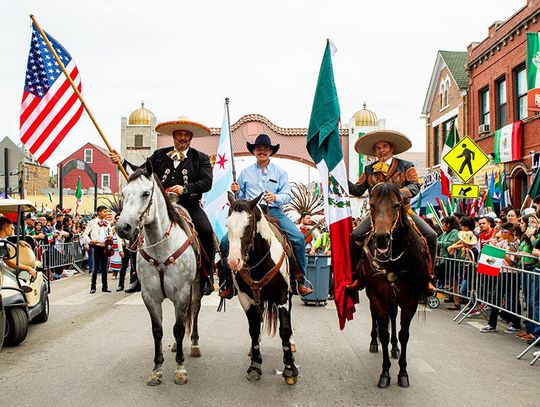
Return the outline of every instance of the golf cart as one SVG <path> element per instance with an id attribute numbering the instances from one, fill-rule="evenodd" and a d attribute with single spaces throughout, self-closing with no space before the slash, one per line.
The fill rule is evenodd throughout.
<path id="1" fill-rule="evenodd" d="M 24 292 L 21 280 L 27 272 L 19 270 L 19 265 L 24 264 L 36 269 L 39 264 L 34 253 L 35 243 L 32 237 L 24 235 L 23 213 L 29 211 L 36 211 L 33 204 L 30 200 L 0 199 L 0 213 L 4 214 L 16 212 L 17 216 L 19 233 L 15 236 L 11 236 L 6 239 L 0 239 L 0 281 L 2 282 L 0 291 L 1 305 L 4 315 L 0 315 L 0 323 L 5 319 L 0 328 L 5 345 L 15 346 L 23 342 L 27 335 L 29 322 L 46 322 L 49 314 L 49 302 L 48 295 L 50 291 L 49 281 L 43 272 L 37 270 L 37 276 L 27 284 L 32 288 L 29 292 Z M 15 268 L 10 268 L 5 261 L 15 259 Z"/>

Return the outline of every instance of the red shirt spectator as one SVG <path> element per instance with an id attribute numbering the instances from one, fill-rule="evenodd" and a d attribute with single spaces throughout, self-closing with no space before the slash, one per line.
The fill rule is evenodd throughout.
<path id="1" fill-rule="evenodd" d="M 490 240 L 494 237 L 495 230 L 494 227 L 494 220 L 489 217 L 481 217 L 478 222 L 480 230 L 479 240 L 480 246 L 480 251 L 483 246 Z"/>

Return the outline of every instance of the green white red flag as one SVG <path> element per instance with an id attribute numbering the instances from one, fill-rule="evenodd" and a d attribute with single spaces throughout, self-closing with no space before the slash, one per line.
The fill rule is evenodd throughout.
<path id="1" fill-rule="evenodd" d="M 522 141 L 522 122 L 521 120 L 507 125 L 495 131 L 494 136 L 494 163 L 504 163 L 521 159 Z"/>
<path id="2" fill-rule="evenodd" d="M 451 177 L 449 173 L 449 168 L 447 163 L 443 160 L 441 160 L 440 165 L 440 172 L 441 188 L 442 194 L 451 199 L 450 183 L 451 185 Z M 447 136 L 441 153 L 441 157 L 443 157 L 456 145 L 459 140 L 459 136 L 456 127 L 456 118 L 452 123 L 450 130 Z"/>
<path id="3" fill-rule="evenodd" d="M 477 272 L 481 274 L 492 276 L 498 276 L 500 273 L 506 251 L 500 248 L 486 244 L 482 248 L 479 259 L 477 268 Z"/>
<path id="4" fill-rule="evenodd" d="M 79 207 L 82 202 L 82 189 L 80 176 L 79 175 L 75 194 L 76 200 L 76 211 L 75 209 L 76 213 Z"/>
<path id="5" fill-rule="evenodd" d="M 352 270 L 350 262 L 349 237 L 352 231 L 352 223 L 347 171 L 340 142 L 339 124 L 340 120 L 340 110 L 334 78 L 331 54 L 335 53 L 335 47 L 328 39 L 320 70 L 311 115 L 307 139 L 307 149 L 316 164 L 321 176 L 326 219 L 329 227 L 332 250 L 331 255 L 334 275 L 335 299 L 340 328 L 343 329 L 347 320 L 351 320 L 355 311 L 355 305 L 358 301 L 358 294 L 349 292 L 345 288 L 352 280 Z"/>
<path id="6" fill-rule="evenodd" d="M 528 110 L 536 111 L 540 111 L 540 33 L 536 32 L 531 33 L 527 33 L 527 56 L 526 60 L 528 95 L 527 97 L 528 101 Z"/>

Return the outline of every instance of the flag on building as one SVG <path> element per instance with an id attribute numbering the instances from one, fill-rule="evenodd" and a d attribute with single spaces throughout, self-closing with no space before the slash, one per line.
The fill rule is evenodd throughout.
<path id="1" fill-rule="evenodd" d="M 34 24 L 27 66 L 20 116 L 20 135 L 22 143 L 27 147 L 40 164 L 47 160 L 81 116 L 83 108 L 81 103 L 66 77 Z M 48 38 L 79 91 L 81 90 L 81 82 L 77 66 L 69 53 L 50 35 L 46 34 Z"/>
<path id="2" fill-rule="evenodd" d="M 491 276 L 498 276 L 500 273 L 506 251 L 500 248 L 486 244 L 482 248 L 478 262 L 477 271 L 478 273 Z"/>
<path id="3" fill-rule="evenodd" d="M 527 49 L 526 66 L 527 74 L 528 96 L 527 95 L 528 103 L 528 110 L 536 111 L 540 111 L 540 33 L 536 32 L 527 33 Z"/>
<path id="4" fill-rule="evenodd" d="M 227 110 L 226 106 L 224 113 L 217 154 L 213 169 L 213 179 L 212 188 L 205 196 L 205 211 L 207 214 L 210 222 L 218 239 L 221 240 L 227 232 L 225 225 L 225 221 L 228 215 L 229 205 L 227 193 L 233 180 L 232 174 L 231 139 L 229 129 L 229 124 Z"/>
<path id="5" fill-rule="evenodd" d="M 83 196 L 82 192 L 82 188 L 80 176 L 79 175 L 78 180 L 75 194 L 76 200 L 76 208 L 75 212 L 77 212 L 78 209 L 82 202 L 82 196 Z"/>
<path id="6" fill-rule="evenodd" d="M 351 210 L 348 187 L 348 177 L 341 145 L 339 128 L 340 110 L 334 79 L 331 54 L 335 52 L 335 46 L 328 40 L 321 65 L 311 113 L 307 139 L 307 149 L 318 168 L 323 186 L 325 214 L 330 233 L 332 249 L 331 255 L 334 275 L 335 299 L 340 328 L 343 329 L 347 320 L 351 320 L 355 311 L 354 305 L 358 302 L 358 295 L 345 290 L 346 285 L 351 283 L 352 277 L 352 270 L 350 262 L 349 237 L 352 231 Z"/>
<path id="7" fill-rule="evenodd" d="M 522 129 L 523 127 L 521 120 L 507 125 L 495 131 L 494 136 L 494 163 L 504 163 L 518 160 L 521 158 L 522 142 Z"/>
<path id="8" fill-rule="evenodd" d="M 440 170 L 441 188 L 442 194 L 450 198 L 451 196 L 450 186 L 451 182 L 451 177 L 450 177 L 448 164 L 443 160 L 441 160 L 440 165 Z M 447 136 L 441 153 L 441 157 L 443 157 L 456 145 L 459 140 L 459 136 L 456 127 L 457 117 L 452 123 L 450 130 Z"/>

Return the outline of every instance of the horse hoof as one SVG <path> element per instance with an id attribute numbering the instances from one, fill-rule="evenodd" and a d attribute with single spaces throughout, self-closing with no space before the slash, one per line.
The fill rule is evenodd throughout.
<path id="1" fill-rule="evenodd" d="M 180 369 L 175 371 L 175 376 L 174 383 L 180 385 L 186 384 L 188 382 L 188 378 L 187 371 L 183 369 Z"/>
<path id="2" fill-rule="evenodd" d="M 395 359 L 399 359 L 400 357 L 400 351 L 398 350 L 392 350 L 391 353 L 391 358 Z"/>
<path id="3" fill-rule="evenodd" d="M 261 374 L 259 374 L 256 370 L 252 370 L 247 373 L 247 380 L 250 381 L 256 381 L 260 380 Z"/>
<path id="4" fill-rule="evenodd" d="M 174 341 L 171 347 L 171 352 L 176 352 L 177 350 L 177 345 L 176 341 Z"/>
<path id="5" fill-rule="evenodd" d="M 159 372 L 151 372 L 148 377 L 146 384 L 149 386 L 156 386 L 161 384 L 162 382 L 162 377 L 163 375 L 161 371 Z"/>
<path id="6" fill-rule="evenodd" d="M 390 377 L 388 376 L 381 376 L 378 383 L 377 387 L 382 389 L 384 388 L 388 388 L 390 385 Z"/>
<path id="7" fill-rule="evenodd" d="M 408 375 L 398 375 L 398 385 L 403 388 L 407 388 L 411 386 L 410 385 Z"/>
<path id="8" fill-rule="evenodd" d="M 370 344 L 369 348 L 369 352 L 372 353 L 377 353 L 378 351 L 378 345 L 376 344 Z"/>
<path id="9" fill-rule="evenodd" d="M 285 383 L 288 385 L 295 385 L 297 382 L 297 376 L 290 376 L 285 378 Z"/>
<path id="10" fill-rule="evenodd" d="M 200 346 L 196 345 L 192 346 L 191 347 L 191 357 L 201 357 L 201 355 Z"/>
<path id="11" fill-rule="evenodd" d="M 297 349 L 296 346 L 296 344 L 295 343 L 291 343 L 290 348 L 292 353 L 295 353 Z"/>

